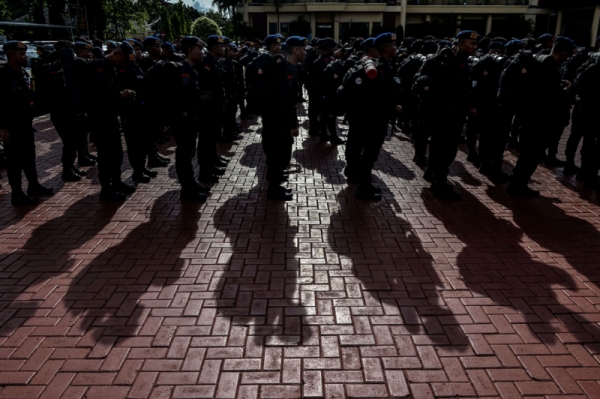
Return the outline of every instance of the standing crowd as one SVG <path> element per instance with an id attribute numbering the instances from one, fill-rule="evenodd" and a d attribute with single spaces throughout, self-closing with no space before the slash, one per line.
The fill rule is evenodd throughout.
<path id="1" fill-rule="evenodd" d="M 469 161 L 493 182 L 508 181 L 507 194 L 519 197 L 536 197 L 540 193 L 527 185 L 541 161 L 585 181 L 585 189 L 597 189 L 600 164 L 600 128 L 594 124 L 594 112 L 600 104 L 600 54 L 577 47 L 571 39 L 546 34 L 535 40 L 482 37 L 474 31 L 461 31 L 454 39 L 408 38 L 401 41 L 391 32 L 370 39 L 354 38 L 342 45 L 329 38 L 310 40 L 296 36 L 272 35 L 237 45 L 225 36 L 211 35 L 204 40 L 191 36 L 181 37 L 173 44 L 154 37 L 105 42 L 84 40 L 55 42 L 53 53 L 41 51 L 32 69 L 33 79 L 25 69 L 27 44 L 13 40 L 3 45 L 8 61 L 0 70 L 0 133 L 5 150 L 7 174 L 14 205 L 31 205 L 54 191 L 39 184 L 36 168 L 34 113 L 42 103 L 62 141 L 62 179 L 77 182 L 87 173 L 80 168 L 97 165 L 102 201 L 124 201 L 139 185 L 150 182 L 172 160 L 160 154 L 157 146 L 173 135 L 176 143 L 175 164 L 183 201 L 204 201 L 210 193 L 210 184 L 218 182 L 230 161 L 217 152 L 217 143 L 241 140 L 242 124 L 237 120 L 261 116 L 263 148 L 267 158 L 268 197 L 281 200 L 293 199 L 292 189 L 285 187 L 294 139 L 299 135 L 298 103 L 304 102 L 304 88 L 308 94 L 308 134 L 332 145 L 345 145 L 346 165 L 344 172 L 349 184 L 357 184 L 357 198 L 381 200 L 381 190 L 372 184 L 372 171 L 386 136 L 399 128 L 414 141 L 414 163 L 423 169 L 434 197 L 456 200 L 461 198 L 447 179 L 460 143 L 466 143 Z M 503 171 L 503 155 L 508 145 L 520 154 L 511 175 Z M 123 135 L 134 186 L 122 181 Z M 564 129 L 572 124 L 563 162 L 557 153 Z M 346 140 L 339 136 L 338 121 L 343 117 L 349 128 Z M 575 163 L 575 154 L 582 140 L 580 168 Z M 22 189 L 22 171 L 28 181 L 27 191 Z M 199 174 L 195 176 L 193 158 L 197 159 Z M 96 155 L 89 153 L 90 141 L 95 145 Z"/>

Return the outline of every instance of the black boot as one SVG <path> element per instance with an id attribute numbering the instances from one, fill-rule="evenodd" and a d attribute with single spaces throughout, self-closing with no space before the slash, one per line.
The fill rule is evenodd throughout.
<path id="1" fill-rule="evenodd" d="M 63 170 L 62 175 L 62 179 L 65 181 L 72 182 L 76 182 L 81 180 L 81 176 L 80 175 L 75 173 L 73 169 L 70 167 L 64 167 Z"/>
<path id="2" fill-rule="evenodd" d="M 43 186 L 38 182 L 39 183 L 30 184 L 27 190 L 27 195 L 32 196 L 49 196 L 54 194 L 54 189 L 45 187 Z"/>
<path id="3" fill-rule="evenodd" d="M 29 206 L 38 204 L 38 199 L 31 196 L 27 195 L 21 190 L 18 190 L 20 191 L 13 192 L 11 198 L 11 202 L 13 206 Z"/>

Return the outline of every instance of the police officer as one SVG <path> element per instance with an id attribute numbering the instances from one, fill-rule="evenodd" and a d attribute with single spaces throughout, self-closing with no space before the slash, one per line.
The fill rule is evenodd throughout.
<path id="1" fill-rule="evenodd" d="M 274 71 L 274 85 L 270 86 L 272 94 L 263 114 L 263 128 L 262 135 L 263 145 L 267 158 L 267 166 L 270 177 L 270 185 L 268 191 L 268 197 L 280 200 L 289 200 L 293 198 L 291 190 L 280 185 L 283 180 L 283 171 L 288 167 L 291 157 L 294 138 L 299 135 L 299 127 L 296 109 L 298 88 L 300 83 L 300 74 L 297 66 L 305 59 L 305 47 L 309 41 L 305 38 L 297 36 L 287 38 L 286 44 L 288 55 L 285 63 L 280 63 Z"/>
<path id="2" fill-rule="evenodd" d="M 395 76 L 390 62 L 396 53 L 396 35 L 392 33 L 383 33 L 376 38 L 373 43 L 380 55 L 379 61 L 366 57 L 345 76 L 341 96 L 347 98 L 347 117 L 349 125 L 348 138 L 346 145 L 346 156 L 347 166 L 344 171 L 349 183 L 359 183 L 356 194 L 357 198 L 376 200 L 381 200 L 381 189 L 372 185 L 372 170 L 387 134 L 389 120 L 397 114 L 400 109 L 398 96 L 399 90 L 399 81 Z"/>
<path id="3" fill-rule="evenodd" d="M 220 65 L 222 69 L 223 82 L 225 87 L 226 105 L 225 114 L 223 120 L 223 141 L 228 142 L 242 139 L 242 136 L 239 134 L 240 128 L 236 121 L 238 98 L 237 90 L 239 89 L 237 83 L 237 62 L 235 59 L 237 55 L 238 49 L 236 45 L 232 43 L 227 43 L 225 56 L 220 59 Z"/>
<path id="4" fill-rule="evenodd" d="M 187 36 L 181 39 L 182 52 L 186 57 L 178 71 L 178 76 L 180 84 L 174 98 L 176 105 L 174 111 L 175 139 L 177 143 L 176 151 L 175 166 L 181 189 L 180 201 L 205 201 L 209 188 L 202 186 L 195 181 L 192 161 L 196 151 L 199 128 L 199 120 L 202 115 L 200 109 L 202 103 L 199 84 L 199 77 L 197 69 L 201 64 L 204 58 L 203 51 L 205 44 L 199 38 L 192 36 Z"/>
<path id="5" fill-rule="evenodd" d="M 89 124 L 81 103 L 76 112 L 71 116 L 77 126 L 77 153 L 79 166 L 94 166 L 96 163 L 96 157 L 89 152 L 89 143 L 88 139 L 89 129 Z M 87 73 L 89 62 L 92 56 L 92 48 L 89 43 L 79 41 L 74 44 L 75 53 L 76 57 L 73 63 L 73 71 L 76 80 L 82 81 L 87 79 Z M 85 101 L 84 94 L 84 89 L 79 82 L 77 90 L 81 102 Z M 86 173 L 78 169 L 74 169 L 76 173 L 85 177 Z"/>
<path id="6" fill-rule="evenodd" d="M 134 101 L 135 92 L 129 89 L 120 89 L 117 83 L 117 72 L 115 66 L 124 64 L 131 54 L 133 59 L 133 49 L 127 44 L 116 47 L 107 58 L 94 62 L 91 67 L 89 83 L 88 104 L 87 114 L 90 121 L 90 126 L 95 139 L 98 157 L 98 175 L 101 187 L 100 201 L 124 201 L 127 194 L 135 193 L 135 187 L 124 183 L 121 179 L 121 169 L 123 158 L 123 151 L 118 117 L 120 109 L 124 102 Z"/>
<path id="7" fill-rule="evenodd" d="M 147 73 L 149 69 L 155 65 L 161 58 L 161 40 L 154 36 L 148 36 L 142 43 L 144 52 L 144 56 L 137 62 L 144 73 Z"/>
<path id="8" fill-rule="evenodd" d="M 344 142 L 337 135 L 335 117 L 331 116 L 326 108 L 324 98 L 324 88 L 322 84 L 323 74 L 326 68 L 334 59 L 333 54 L 337 44 L 333 39 L 325 38 L 320 43 L 320 54 L 312 65 L 309 75 L 310 80 L 309 84 L 311 88 L 311 93 L 310 101 L 315 103 L 309 106 L 316 107 L 316 112 L 319 118 L 318 124 L 319 128 L 321 142 L 325 142 L 330 141 L 334 144 L 341 144 Z"/>
<path id="9" fill-rule="evenodd" d="M 198 142 L 198 163 L 200 167 L 199 180 L 208 183 L 218 183 L 218 175 L 224 174 L 224 169 L 217 166 L 221 161 L 216 148 L 217 141 L 221 134 L 221 120 L 224 114 L 226 103 L 221 69 L 219 65 L 219 59 L 225 56 L 225 37 L 211 34 L 207 39 L 206 47 L 208 51 L 198 68 L 200 92 L 202 102 L 201 107 L 202 114 L 200 119 L 202 124 L 200 131 L 200 138 Z"/>
<path id="10" fill-rule="evenodd" d="M 323 107 L 325 118 L 324 123 L 320 126 L 324 126 L 325 134 L 328 128 L 331 133 L 331 137 L 325 137 L 325 141 L 329 140 L 333 144 L 342 144 L 346 142 L 337 135 L 337 128 L 336 124 L 340 101 L 337 97 L 337 90 L 342 83 L 346 72 L 353 66 L 355 62 L 346 59 L 352 49 L 339 48 L 334 54 L 335 61 L 329 63 L 323 72 L 321 78 L 323 94 Z"/>
<path id="11" fill-rule="evenodd" d="M 313 38 L 310 43 L 310 47 L 306 52 L 306 56 L 304 62 L 302 62 L 302 81 L 308 93 L 309 100 L 308 101 L 308 110 L 309 128 L 308 132 L 309 136 L 319 136 L 320 134 L 318 112 L 318 105 L 319 101 L 318 94 L 314 85 L 315 80 L 312 75 L 312 68 L 314 63 L 319 56 L 321 51 L 321 45 L 322 39 Z"/>
<path id="12" fill-rule="evenodd" d="M 430 98 L 433 102 L 429 105 L 429 115 L 431 119 L 431 137 L 429 164 L 424 177 L 432 182 L 430 190 L 435 197 L 448 199 L 459 200 L 460 196 L 447 181 L 450 166 L 456 157 L 459 140 L 468 115 L 476 117 L 476 112 L 471 103 L 471 82 L 469 78 L 469 57 L 473 56 L 477 50 L 479 35 L 473 31 L 461 31 L 457 36 L 457 52 L 455 56 L 448 48 L 444 49 L 435 57 L 425 62 L 420 76 L 430 80 L 430 84 L 423 88 L 430 91 Z"/>
<path id="13" fill-rule="evenodd" d="M 27 47 L 24 43 L 16 41 L 9 41 L 3 45 L 3 49 L 7 56 L 8 63 L 0 68 L 0 121 L 0 135 L 4 144 L 7 167 L 8 180 L 12 190 L 12 196 L 11 200 L 13 205 L 30 205 L 38 203 L 37 196 L 53 195 L 53 189 L 44 187 L 39 183 L 36 168 L 34 130 L 32 126 L 33 115 L 32 91 L 29 74 L 23 69 L 27 64 L 28 58 L 26 54 Z M 22 189 L 21 172 L 24 172 L 29 184 L 26 195 Z"/>
<path id="14" fill-rule="evenodd" d="M 521 119 L 522 128 L 520 136 L 521 152 L 516 163 L 511 181 L 506 191 L 509 195 L 517 197 L 539 197 L 539 192 L 528 187 L 529 180 L 537 168 L 544 155 L 544 151 L 548 144 L 547 134 L 553 127 L 558 122 L 560 107 L 572 86 L 570 82 L 562 80 L 559 71 L 560 64 L 574 54 L 575 46 L 571 39 L 559 36 L 555 41 L 550 55 L 536 55 L 530 69 L 526 69 L 523 78 L 528 94 L 528 98 L 521 98 L 517 112 Z"/>

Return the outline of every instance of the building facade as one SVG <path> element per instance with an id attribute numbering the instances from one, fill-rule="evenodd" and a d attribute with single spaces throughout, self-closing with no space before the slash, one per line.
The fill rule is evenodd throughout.
<path id="1" fill-rule="evenodd" d="M 494 33 L 503 36 L 519 36 L 522 31 L 529 31 L 535 35 L 547 32 L 559 34 L 564 33 L 564 15 L 560 4 L 555 4 L 556 0 L 252 0 L 237 9 L 244 14 L 244 19 L 254 30 L 259 37 L 278 32 L 287 35 L 293 22 L 301 17 L 310 24 L 310 36 L 319 37 L 332 37 L 337 41 L 344 41 L 352 37 L 366 37 L 384 31 L 395 31 L 407 36 L 423 36 L 430 34 L 440 37 L 452 36 L 462 29 L 473 29 L 483 34 Z M 581 21 L 589 27 L 585 40 L 581 45 L 590 45 L 589 39 L 597 33 L 600 16 L 600 6 L 586 5 L 584 14 L 589 16 L 589 21 Z"/>

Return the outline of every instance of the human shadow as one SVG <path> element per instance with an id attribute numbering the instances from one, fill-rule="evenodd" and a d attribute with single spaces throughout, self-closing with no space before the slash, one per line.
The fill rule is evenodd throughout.
<path id="1" fill-rule="evenodd" d="M 197 232 L 201 215 L 201 203 L 183 203 L 178 201 L 179 191 L 166 191 L 155 200 L 144 222 L 133 228 L 128 228 L 126 223 L 121 224 L 120 229 L 124 238 L 116 240 L 108 240 L 102 249 L 83 269 L 77 271 L 72 277 L 73 281 L 63 300 L 70 305 L 66 319 L 79 320 L 81 334 L 91 334 L 95 343 L 102 337 L 107 341 L 114 342 L 118 338 L 126 338 L 137 334 L 151 311 L 157 312 L 167 304 L 181 301 L 189 293 L 178 292 L 179 284 L 188 283 L 182 274 L 187 271 L 191 261 L 193 249 L 187 248 L 193 245 L 198 245 Z M 174 311 L 183 313 L 181 308 Z"/>
<path id="2" fill-rule="evenodd" d="M 495 204 L 486 205 L 473 195 L 465 191 L 460 205 L 448 206 L 436 201 L 426 192 L 422 193 L 426 208 L 439 222 L 436 227 L 439 231 L 457 239 L 462 247 L 454 261 L 460 272 L 462 287 L 472 294 L 463 298 L 463 302 L 476 323 L 485 324 L 490 328 L 464 327 L 469 336 L 484 334 L 489 344 L 512 343 L 517 351 L 527 352 L 526 345 L 564 343 L 591 343 L 600 339 L 600 328 L 591 321 L 586 320 L 584 313 L 594 310 L 592 304 L 582 298 L 599 290 L 586 277 L 598 263 L 597 254 L 584 260 L 569 245 L 577 245 L 579 249 L 598 241 L 598 232 L 591 224 L 568 215 L 546 198 L 522 201 L 511 199 L 499 188 L 490 188 L 486 191 L 492 200 L 513 210 L 512 221 L 506 219 L 512 217 L 505 210 L 498 210 Z M 493 354 L 492 348 L 486 345 L 479 348 L 479 354 Z M 549 349 L 540 347 L 541 354 Z M 569 264 L 578 271 L 569 270 Z"/>
<path id="3" fill-rule="evenodd" d="M 330 215 L 326 232 L 328 245 L 326 259 L 338 264 L 338 270 L 331 272 L 331 292 L 318 292 L 317 298 L 326 304 L 319 306 L 335 313 L 338 323 L 348 325 L 354 334 L 368 334 L 362 345 L 369 344 L 388 345 L 388 356 L 416 356 L 416 345 L 443 346 L 446 351 L 457 353 L 470 353 L 469 342 L 459 326 L 460 318 L 466 316 L 466 311 L 457 306 L 457 298 L 444 298 L 444 291 L 454 289 L 448 275 L 452 276 L 452 267 L 441 253 L 433 251 L 441 239 L 436 237 L 428 219 L 403 210 L 382 181 L 374 182 L 382 188 L 383 200 L 375 203 L 356 199 L 353 190 L 346 188 L 339 192 L 335 201 L 330 204 Z M 344 337 L 341 345 L 352 345 L 352 338 Z"/>
<path id="4" fill-rule="evenodd" d="M 93 239 L 110 224 L 120 205 L 114 204 L 99 203 L 96 197 L 87 196 L 66 207 L 62 214 L 34 228 L 30 237 L 20 250 L 3 253 L 2 260 L 10 265 L 3 272 L 10 272 L 9 278 L 3 279 L 2 285 L 4 294 L 0 300 L 5 322 L 0 329 L 0 336 L 9 336 L 17 329 L 22 326 L 43 328 L 48 326 L 47 322 L 39 318 L 52 317 L 54 305 L 63 300 L 64 292 L 61 286 L 70 279 L 71 274 L 82 268 L 88 263 L 89 254 L 97 250 L 96 246 L 100 240 Z M 66 327 L 60 321 L 57 327 Z M 23 214 L 18 214 L 17 218 L 23 217 Z M 23 229 L 19 234 L 24 234 Z"/>
<path id="5" fill-rule="evenodd" d="M 396 154 L 397 151 L 391 152 L 384 148 L 382 148 L 377 161 L 374 166 L 374 170 L 376 170 L 386 174 L 386 175 L 395 177 L 409 181 L 416 179 L 416 175 L 413 170 L 405 165 Z"/>

